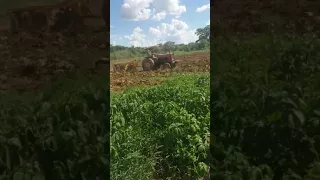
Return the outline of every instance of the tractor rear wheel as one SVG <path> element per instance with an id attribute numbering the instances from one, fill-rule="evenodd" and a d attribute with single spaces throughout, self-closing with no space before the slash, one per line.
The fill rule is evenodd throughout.
<path id="1" fill-rule="evenodd" d="M 161 65 L 161 70 L 171 69 L 171 65 L 168 63 L 163 63 L 165 64 Z"/>
<path id="2" fill-rule="evenodd" d="M 152 70 L 154 66 L 154 62 L 153 59 L 149 58 L 147 58 L 143 60 L 142 63 L 142 67 L 144 71 L 148 71 Z"/>

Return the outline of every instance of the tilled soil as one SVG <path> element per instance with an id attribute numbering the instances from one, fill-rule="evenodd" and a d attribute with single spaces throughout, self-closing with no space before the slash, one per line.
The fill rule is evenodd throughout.
<path id="1" fill-rule="evenodd" d="M 109 34 L 92 34 L 80 35 L 73 37 L 66 37 L 58 33 L 54 34 L 33 34 L 23 33 L 12 35 L 4 32 L 0 34 L 0 92 L 13 91 L 27 92 L 28 91 L 34 91 L 40 88 L 46 83 L 50 82 L 52 78 L 72 72 L 83 70 L 86 72 L 90 69 L 94 68 L 94 62 L 107 55 L 108 51 L 105 45 L 107 43 L 98 39 L 104 39 L 98 36 L 106 37 Z"/>
<path id="2" fill-rule="evenodd" d="M 274 31 L 276 33 L 295 33 L 302 34 L 310 32 L 310 31 L 319 33 L 320 25 L 320 13 L 319 9 L 320 5 L 320 1 L 316 0 L 304 0 L 294 1 L 286 0 L 272 1 L 232 0 L 225 0 L 221 1 L 211 1 L 211 27 L 212 33 L 216 37 L 222 35 L 226 35 L 226 37 L 230 37 L 230 35 L 234 35 L 242 37 L 246 34 L 248 35 L 270 33 Z"/>
<path id="3" fill-rule="evenodd" d="M 60 34 L 49 34 L 35 35 L 24 33 L 18 34 L 13 36 L 5 33 L 0 33 L 0 92 L 12 91 L 27 92 L 34 92 L 45 85 L 50 82 L 52 78 L 72 72 L 79 71 L 85 73 L 91 73 L 90 69 L 94 68 L 96 61 L 102 57 L 107 56 L 108 50 L 103 41 L 106 34 L 93 34 L 79 35 L 75 37 L 65 37 Z M 110 87 L 111 91 L 120 91 L 128 87 L 145 85 L 150 86 L 162 83 L 165 78 L 172 76 L 177 72 L 210 72 L 210 52 L 203 53 L 196 53 L 185 55 L 180 55 L 175 57 L 179 62 L 174 70 L 165 71 L 141 72 L 141 68 L 138 72 L 110 72 L 110 78 L 111 82 Z M 106 66 L 102 69 L 108 69 Z"/>
<path id="4" fill-rule="evenodd" d="M 210 72 L 210 52 L 203 52 L 199 53 L 194 53 L 192 54 L 175 56 L 175 59 L 179 60 L 176 68 L 172 70 L 160 71 L 143 72 L 140 68 L 138 72 L 110 72 L 110 91 L 119 91 L 123 90 L 128 87 L 138 86 L 153 85 L 161 84 L 166 77 L 174 76 L 178 72 L 190 73 L 205 72 Z"/>

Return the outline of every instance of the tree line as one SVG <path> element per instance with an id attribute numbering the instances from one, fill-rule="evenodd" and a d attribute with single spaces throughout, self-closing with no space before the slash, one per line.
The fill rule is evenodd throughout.
<path id="1" fill-rule="evenodd" d="M 162 43 L 157 44 L 157 45 L 146 48 L 140 47 L 135 47 L 133 46 L 129 47 L 118 45 L 114 45 L 110 44 L 110 53 L 111 59 L 127 58 L 134 57 L 138 57 L 145 56 L 146 54 L 146 49 L 149 49 L 151 52 L 156 53 L 160 53 L 180 51 L 187 52 L 203 50 L 209 49 L 210 47 L 210 40 L 209 42 L 210 34 L 210 25 L 205 26 L 207 27 L 197 29 L 195 33 L 198 37 L 197 41 L 186 44 L 175 44 L 175 42 L 169 41 Z"/>

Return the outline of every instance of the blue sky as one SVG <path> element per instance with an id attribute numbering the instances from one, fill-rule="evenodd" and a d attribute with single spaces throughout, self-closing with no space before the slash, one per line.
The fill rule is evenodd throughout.
<path id="1" fill-rule="evenodd" d="M 193 42 L 198 39 L 194 33 L 196 29 L 205 27 L 210 20 L 210 0 L 151 0 L 111 0 L 110 19 L 110 36 L 111 44 L 127 46 L 149 46 L 168 41 L 172 41 L 178 43 L 185 43 Z"/>

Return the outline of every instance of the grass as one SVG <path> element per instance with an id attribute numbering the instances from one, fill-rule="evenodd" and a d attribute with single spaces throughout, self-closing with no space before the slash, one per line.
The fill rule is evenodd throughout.
<path id="1" fill-rule="evenodd" d="M 177 55 L 187 55 L 195 53 L 209 52 L 211 50 L 209 49 L 205 49 L 207 50 L 202 50 L 188 51 L 175 51 L 174 54 Z"/>
<path id="2" fill-rule="evenodd" d="M 125 50 L 121 50 L 111 53 L 110 52 L 110 56 L 111 60 L 121 60 L 126 59 L 141 58 L 147 55 L 147 53 L 146 52 L 142 53 L 144 52 L 138 52 L 134 51 L 134 53 L 131 51 L 127 49 Z"/>
<path id="3" fill-rule="evenodd" d="M 117 63 L 128 62 L 134 60 L 141 60 L 147 55 L 146 53 L 142 54 L 133 54 L 127 50 L 122 50 L 120 51 L 116 51 L 115 53 L 111 53 L 110 55 L 111 61 L 112 59 L 111 64 Z M 195 53 L 208 52 L 211 50 L 207 49 L 206 50 L 202 50 L 188 51 L 174 51 L 174 53 L 176 56 L 179 55 L 187 55 Z"/>
<path id="4" fill-rule="evenodd" d="M 111 94 L 111 139 L 110 143 L 111 149 L 111 179 L 146 179 L 171 178 L 175 179 L 184 178 L 188 178 L 195 179 L 203 176 L 207 171 L 207 162 L 208 144 L 206 140 L 209 128 L 209 73 L 202 74 L 181 74 L 167 79 L 163 84 L 151 87 L 137 87 L 133 89 L 128 89 L 122 93 Z"/>

